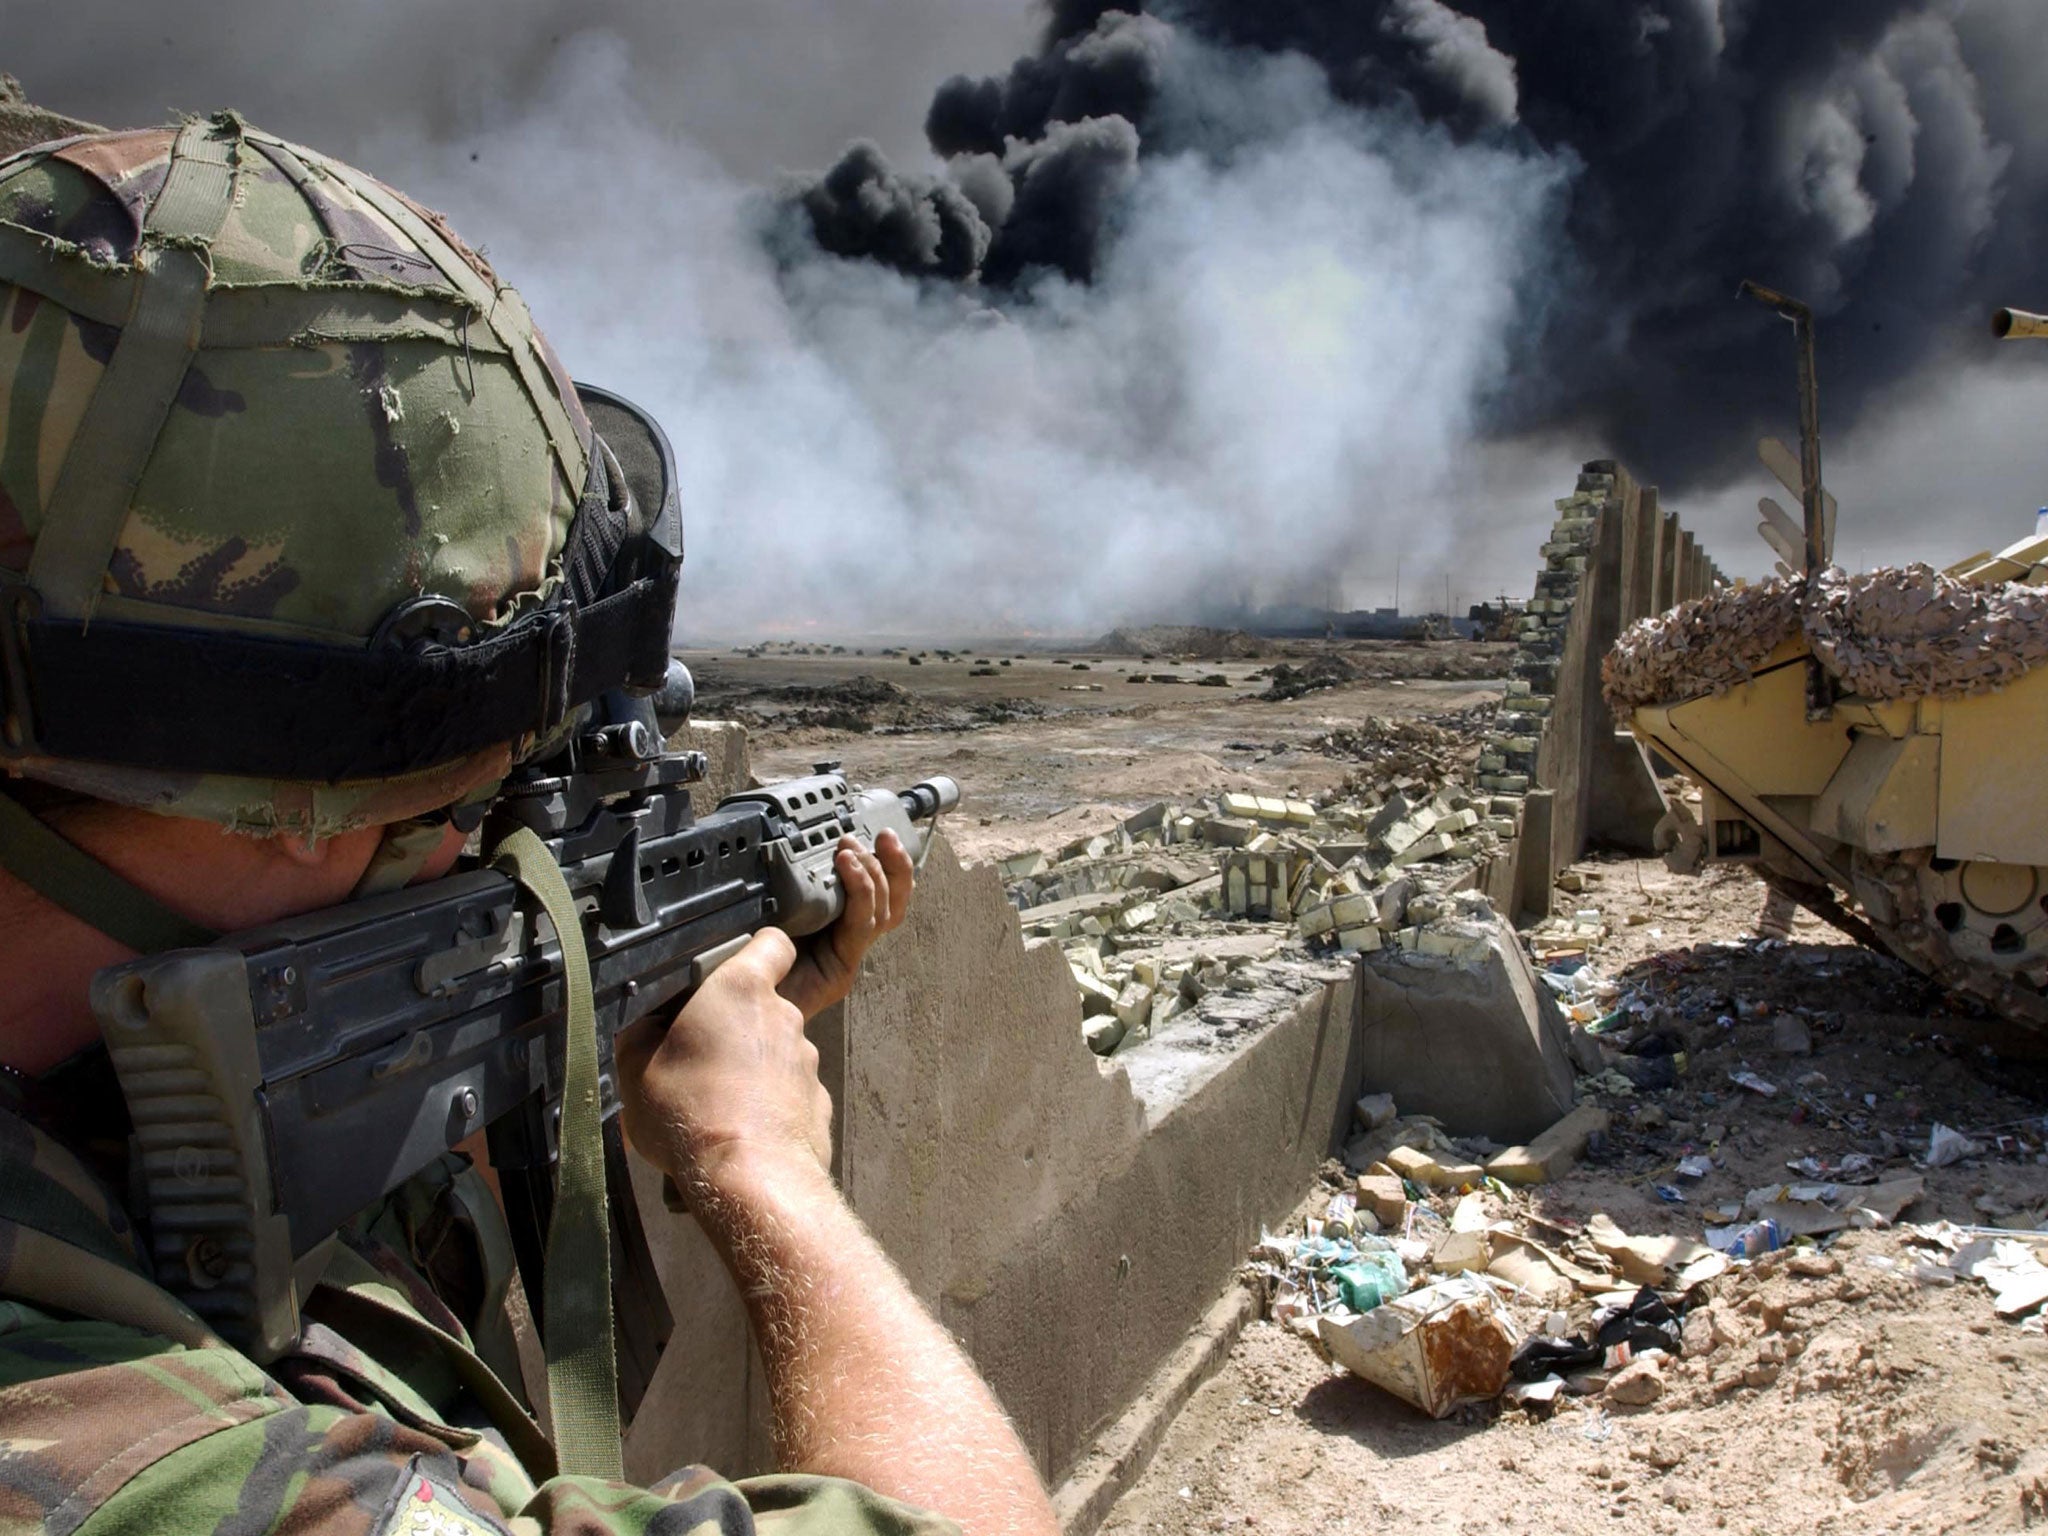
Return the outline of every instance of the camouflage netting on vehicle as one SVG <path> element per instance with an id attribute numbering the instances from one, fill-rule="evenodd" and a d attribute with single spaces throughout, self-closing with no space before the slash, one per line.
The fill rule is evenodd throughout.
<path id="1" fill-rule="evenodd" d="M 1717 693 L 1744 682 L 1786 638 L 1803 631 L 1816 657 L 1847 693 L 1865 697 L 1953 696 L 1994 690 L 2048 659 L 2048 590 L 2005 583 L 1978 587 L 1919 564 L 1852 575 L 1829 569 L 1810 588 L 1804 579 L 1766 581 L 1750 587 L 1722 589 L 1631 627 L 1603 662 L 1603 692 L 1618 717 L 1639 706 Z"/>
<path id="2" fill-rule="evenodd" d="M 1797 629 L 1804 583 L 1771 579 L 1750 587 L 1725 587 L 1641 621 L 1622 633 L 1602 664 L 1603 693 L 1618 719 L 1639 705 L 1717 693 L 1746 681 L 1769 654 Z"/>

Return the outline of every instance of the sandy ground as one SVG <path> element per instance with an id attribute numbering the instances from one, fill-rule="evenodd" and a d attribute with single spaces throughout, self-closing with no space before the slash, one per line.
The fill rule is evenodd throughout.
<path id="1" fill-rule="evenodd" d="M 1894 1231 L 1845 1235 L 1823 1255 L 1773 1255 L 1692 1298 L 1716 1318 L 1712 1352 L 1670 1362 L 1660 1399 L 1635 1409 L 1593 1395 L 1539 1413 L 1487 1404 L 1435 1422 L 1326 1362 L 1311 1343 L 1279 1326 L 1256 1323 L 1171 1429 L 1153 1464 L 1108 1518 L 1106 1536 L 1229 1531 L 1591 1532 L 1616 1530 L 1864 1533 L 2017 1529 L 2048 1524 L 2048 1342 L 1997 1318 L 1980 1284 L 1926 1285 L 1906 1277 L 1917 1253 Z M 1630 1233 L 1698 1235 L 1718 1204 L 1793 1175 L 1789 1160 L 1867 1153 L 1885 1177 L 1909 1172 L 1935 1121 L 1977 1130 L 2040 1118 L 2048 1106 L 2044 1061 L 1890 961 L 1802 913 L 1787 945 L 1753 941 L 1763 888 L 1740 869 L 1678 879 L 1656 862 L 1592 859 L 1559 907 L 1597 909 L 1612 929 L 1589 963 L 1651 1006 L 1647 1020 L 1686 1052 L 1686 1070 L 1669 1089 L 1601 1097 L 1615 1119 L 1604 1161 L 1534 1191 L 1493 1200 L 1493 1215 L 1573 1226 L 1602 1211 Z M 1259 699 L 1267 667 L 1323 648 L 1213 662 L 985 648 L 973 660 L 779 651 L 693 654 L 705 719 L 733 713 L 750 722 L 757 773 L 779 777 L 834 758 L 870 784 L 951 773 L 968 795 L 948 833 L 968 860 L 1068 842 L 1152 801 L 1230 789 L 1313 791 L 1336 784 L 1350 765 L 1315 748 L 1318 736 L 1367 716 L 1478 720 L 1498 697 L 1503 650 L 1475 645 L 1341 646 L 1358 680 L 1285 703 Z M 2048 1226 L 2048 1169 L 2035 1156 L 1993 1153 L 1926 1174 L 1927 1194 L 1906 1219 Z M 1675 1207 L 1656 1195 L 1679 1157 L 1705 1150 L 1718 1166 Z M 1773 1048 L 1773 1021 L 1786 1012 L 1808 1025 L 1812 1052 L 1791 1058 Z M 1736 1089 L 1728 1074 L 1747 1067 L 1780 1087 L 1770 1100 Z M 1345 1178 L 1333 1163 L 1303 1208 L 1315 1212 Z M 846 707 L 851 731 L 807 723 L 805 712 Z M 1131 680 L 1162 669 L 1189 679 L 1168 685 Z"/>
<path id="2" fill-rule="evenodd" d="M 900 786 L 937 772 L 952 776 L 963 786 L 963 807 L 946 828 L 956 851 L 969 861 L 1059 844 L 1104 828 L 1150 802 L 1240 789 L 1309 793 L 1335 785 L 1351 765 L 1310 749 L 1315 737 L 1368 715 L 1406 719 L 1490 706 L 1499 699 L 1508 647 L 1470 643 L 1412 644 L 1357 642 L 1337 649 L 1367 677 L 1285 703 L 1262 700 L 1266 668 L 1323 652 L 1321 644 L 1285 645 L 1266 657 L 1188 662 L 1065 651 L 1046 654 L 1013 650 L 977 652 L 984 660 L 943 662 L 930 650 L 921 666 L 881 654 L 684 652 L 699 685 L 699 718 L 741 717 L 749 722 L 755 772 L 764 779 L 807 772 L 815 761 L 840 760 L 859 781 Z M 792 712 L 831 702 L 832 691 L 865 676 L 914 693 L 903 714 L 942 717 L 938 724 L 853 731 L 783 724 Z M 1180 683 L 1135 683 L 1131 677 L 1178 673 Z M 772 695 L 790 687 L 819 691 L 795 702 Z M 1225 687 L 1198 687 L 1194 678 L 1225 676 Z M 996 677 L 972 677 L 973 668 L 993 664 Z M 996 717 L 988 723 L 971 717 L 977 707 Z M 1076 685 L 1098 685 L 1102 692 L 1074 692 Z"/>
<path id="3" fill-rule="evenodd" d="M 1104 1536 L 1252 1529 L 1270 1533 L 1348 1532 L 1570 1533 L 1618 1530 L 1864 1533 L 2018 1530 L 2048 1523 L 2048 1341 L 1997 1317 L 1979 1285 L 1923 1286 L 1896 1269 L 1928 1254 L 1892 1231 L 1847 1234 L 1815 1260 L 1774 1255 L 1694 1299 L 1724 1321 L 1728 1340 L 1707 1355 L 1671 1362 L 1661 1399 L 1634 1409 L 1595 1396 L 1536 1413 L 1487 1405 L 1436 1423 L 1327 1362 L 1307 1340 L 1258 1322 L 1173 1426 L 1153 1465 L 1113 1512 Z M 1869 1152 L 1888 1176 L 1907 1171 L 1933 1120 L 1980 1128 L 2044 1114 L 2039 1065 L 1994 1057 L 1975 1041 L 1988 1032 L 1898 966 L 1802 915 L 1790 945 L 1733 944 L 1752 930 L 1763 888 L 1737 872 L 1684 881 L 1647 862 L 1579 865 L 1588 889 L 1569 900 L 1644 918 L 1593 952 L 1601 971 L 1641 979 L 1671 1003 L 1667 1022 L 1688 1044 L 1688 1070 L 1671 1091 L 1603 1100 L 1616 1116 L 1615 1158 L 1499 1207 L 1573 1225 L 1602 1210 L 1631 1234 L 1699 1233 L 1714 1204 L 1783 1178 L 1790 1159 Z M 1991 1156 L 1927 1173 L 1928 1194 L 1907 1219 L 2048 1224 L 2048 1170 L 2032 1158 Z M 1709 1149 L 1721 1165 L 1676 1208 L 1654 1195 L 1680 1154 Z M 1797 1010 L 1812 1028 L 1813 1053 L 1792 1060 L 1772 1051 L 1771 1019 Z M 1782 1087 L 1772 1101 L 1731 1090 L 1726 1073 L 1745 1064 Z M 1797 1091 L 1795 1080 L 1818 1071 L 1826 1083 Z"/>

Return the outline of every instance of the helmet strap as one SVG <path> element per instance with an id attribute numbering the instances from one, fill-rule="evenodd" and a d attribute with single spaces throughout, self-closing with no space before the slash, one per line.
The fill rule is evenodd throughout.
<path id="1" fill-rule="evenodd" d="M 415 819 L 389 824 L 384 830 L 383 838 L 351 894 L 351 900 L 358 900 L 403 888 L 417 876 L 429 858 L 441 845 L 448 831 L 448 820 L 444 817 L 435 819 Z"/>
<path id="2" fill-rule="evenodd" d="M 0 785 L 0 866 L 50 903 L 140 955 L 212 944 L 221 935 L 184 917 L 56 832 Z"/>

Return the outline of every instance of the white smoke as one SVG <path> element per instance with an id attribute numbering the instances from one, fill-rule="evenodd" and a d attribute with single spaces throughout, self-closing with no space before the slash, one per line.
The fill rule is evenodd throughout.
<path id="1" fill-rule="evenodd" d="M 1289 110 L 1227 158 L 1146 160 L 1094 285 L 1043 284 L 1029 302 L 988 307 L 973 288 L 918 283 L 875 265 L 814 256 L 778 271 L 761 237 L 769 204 L 682 139 L 659 136 L 622 105 L 630 61 L 619 38 L 595 33 L 566 44 L 539 92 L 461 137 L 489 141 L 489 156 L 399 138 L 365 144 L 368 167 L 441 207 L 521 288 L 573 371 L 652 408 L 676 440 L 689 545 L 682 630 L 695 635 L 823 630 L 1078 629 L 1299 589 L 1321 597 L 1331 574 L 1407 559 L 1412 579 L 1461 559 L 1452 508 L 1472 471 L 1460 459 L 1486 391 L 1500 377 L 1518 298 L 1545 261 L 1562 167 L 1331 109 L 1308 71 L 1196 56 L 1189 68 L 1265 71 L 1236 94 L 1267 118 L 1282 95 Z"/>

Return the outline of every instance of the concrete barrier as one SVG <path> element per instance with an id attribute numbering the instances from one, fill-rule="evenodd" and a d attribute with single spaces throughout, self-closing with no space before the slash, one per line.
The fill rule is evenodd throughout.
<path id="1" fill-rule="evenodd" d="M 1081 1042 L 1079 990 L 1057 944 L 1026 942 L 994 868 L 963 869 L 939 839 L 906 927 L 878 948 L 849 1001 L 812 1026 L 837 1109 L 834 1168 L 856 1212 L 989 1379 L 1050 1482 L 1063 1478 L 1217 1301 L 1260 1231 L 1293 1211 L 1322 1161 L 1343 1141 L 1361 1081 L 1367 1011 L 1355 969 L 1229 1045 L 1172 1030 L 1104 1062 Z M 1536 748 L 1495 746 L 1490 793 L 1517 800 L 1518 839 L 1482 878 L 1499 905 L 1547 905 L 1555 867 L 1645 808 L 1626 799 L 1648 770 L 1623 752 L 1598 689 L 1598 663 L 1624 622 L 1700 594 L 1721 577 L 1667 513 L 1616 464 L 1595 460 L 1563 502 L 1524 626 L 1499 734 Z M 655 1182 L 638 1169 L 636 1186 L 678 1325 L 628 1440 L 628 1471 L 649 1479 L 696 1460 L 736 1473 L 770 1467 L 764 1383 L 739 1299 L 699 1230 L 662 1209 Z M 722 794 L 747 782 L 743 732 L 706 725 L 675 744 L 709 752 Z"/>
<path id="2" fill-rule="evenodd" d="M 1296 1207 L 1321 1163 L 1342 1140 L 1359 1087 L 1359 990 L 1353 977 L 1325 985 L 1228 1048 L 1199 1033 L 1165 1034 L 1105 1063 L 1082 1044 L 1079 994 L 1057 945 L 1026 941 L 993 868 L 962 869 L 942 839 L 933 845 L 907 925 L 876 949 L 852 998 L 813 1026 L 836 1105 L 836 1170 L 856 1212 L 988 1378 L 1050 1481 L 1062 1477 L 1227 1289 L 1263 1224 L 1276 1224 Z M 649 1478 L 696 1460 L 734 1472 L 769 1466 L 764 1388 L 739 1299 L 694 1222 L 667 1214 L 645 1173 L 637 1190 L 679 1326 L 628 1438 L 628 1471 Z"/>

